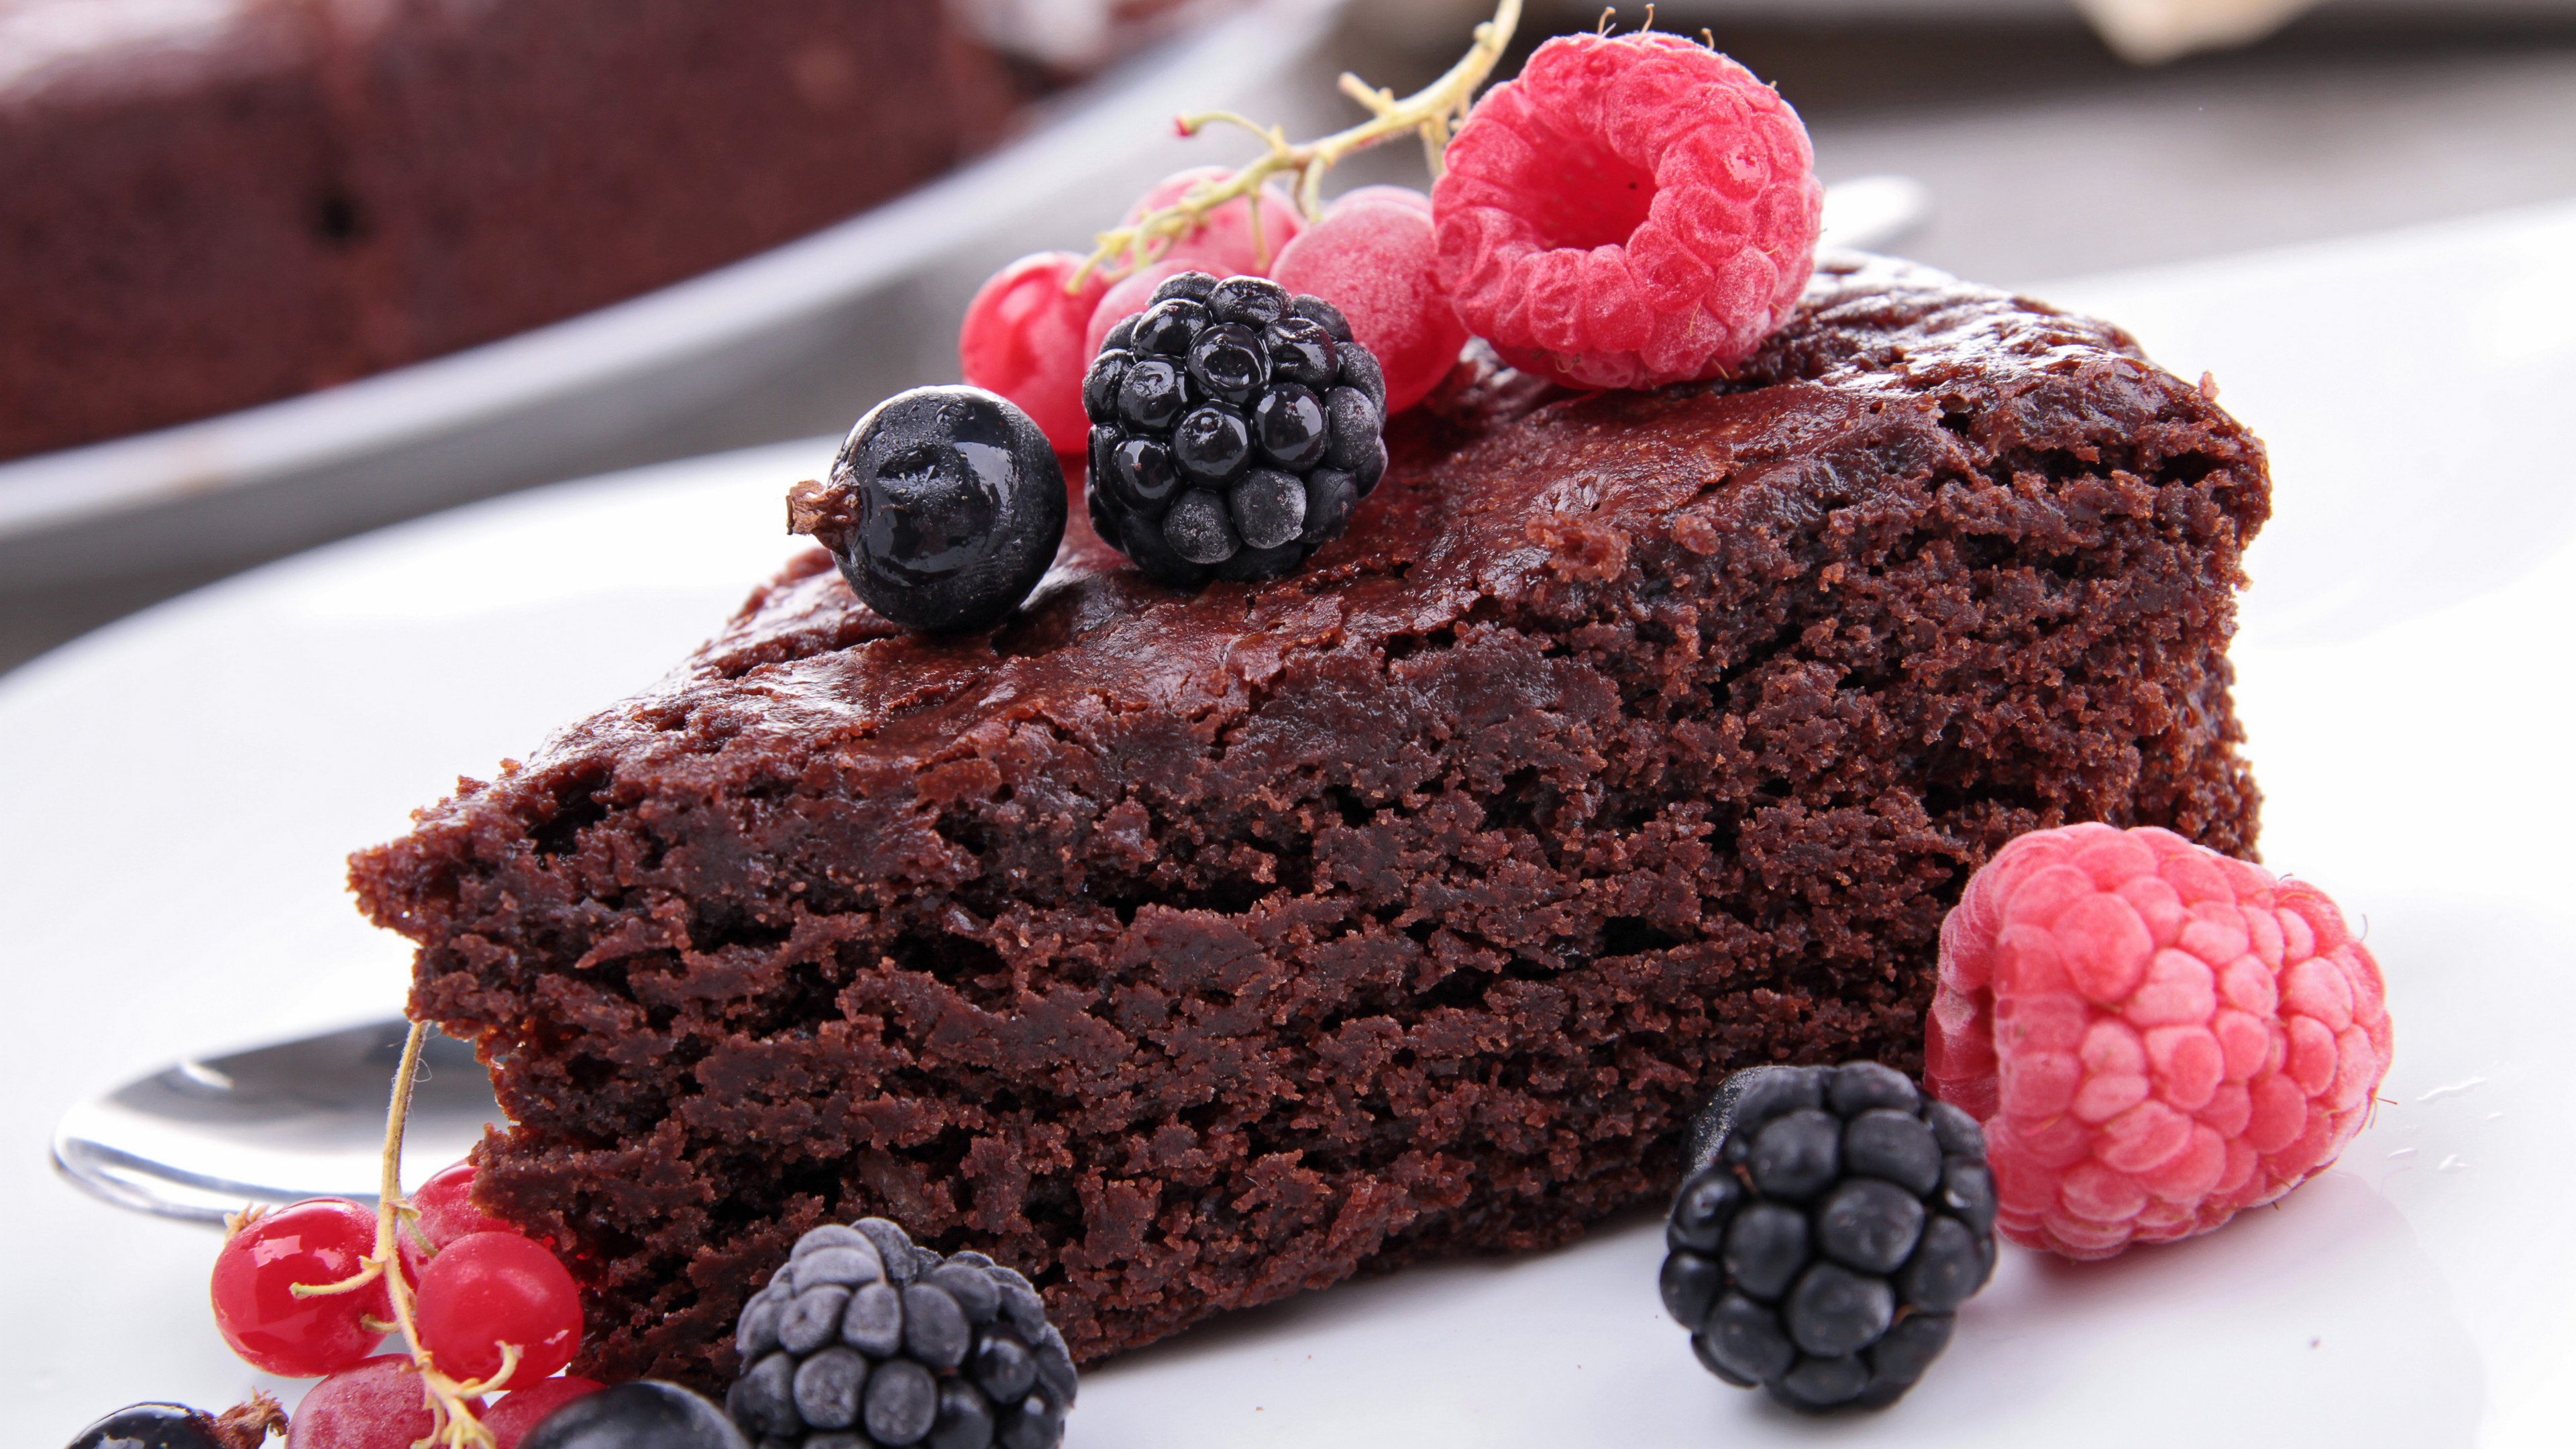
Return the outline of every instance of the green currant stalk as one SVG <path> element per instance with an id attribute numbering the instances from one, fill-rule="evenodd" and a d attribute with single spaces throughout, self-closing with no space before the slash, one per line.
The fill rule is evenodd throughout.
<path id="1" fill-rule="evenodd" d="M 1506 48 L 1520 18 L 1521 0 L 1501 0 L 1493 19 L 1476 25 L 1470 50 L 1437 80 L 1410 96 L 1399 98 L 1346 72 L 1339 78 L 1339 90 L 1373 113 L 1370 120 L 1311 142 L 1291 144 L 1279 126 L 1264 127 L 1234 112 L 1216 111 L 1182 115 L 1174 123 L 1181 136 L 1191 136 L 1210 124 L 1235 125 L 1263 139 L 1268 150 L 1225 177 L 1196 184 L 1173 203 L 1097 236 L 1095 249 L 1067 283 L 1067 293 L 1077 292 L 1095 272 L 1121 277 L 1155 261 L 1226 202 L 1254 194 L 1274 176 L 1294 177 L 1296 206 L 1309 221 L 1320 217 L 1323 175 L 1347 156 L 1410 132 L 1422 139 L 1431 176 L 1442 175 L 1444 147 Z M 1250 211 L 1256 257 L 1264 267 L 1271 260 L 1257 202 Z"/>

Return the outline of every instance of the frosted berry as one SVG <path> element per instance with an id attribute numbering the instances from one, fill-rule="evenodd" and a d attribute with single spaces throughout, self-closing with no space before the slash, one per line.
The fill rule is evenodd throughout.
<path id="1" fill-rule="evenodd" d="M 286 1442 L 294 1449 L 408 1449 L 431 1434 L 434 1421 L 420 1376 L 408 1355 L 390 1354 L 369 1358 L 325 1378 L 309 1390 L 293 1412 Z M 482 1408 L 479 1400 L 466 1401 L 479 1420 Z"/>
<path id="2" fill-rule="evenodd" d="M 790 529 L 812 535 L 832 552 L 853 592 L 878 614 L 904 627 L 941 632 L 987 629 L 1018 607 L 1050 565 L 1062 540 L 1066 508 L 1064 474 L 1043 432 L 1010 401 L 974 387 L 915 387 L 879 403 L 858 421 L 842 446 L 827 484 L 802 483 L 790 492 Z"/>
<path id="3" fill-rule="evenodd" d="M 1085 258 L 1060 250 L 1020 257 L 987 280 L 967 305 L 958 342 L 963 381 L 1011 400 L 1044 432 L 1056 452 L 1080 454 L 1088 431 L 1078 398 L 1081 376 L 1095 348 L 1085 331 L 1108 286 L 1095 271 L 1077 291 L 1067 292 L 1066 283 L 1079 271 Z"/>
<path id="4" fill-rule="evenodd" d="M 1479 100 L 1446 151 L 1446 171 L 1434 189 L 1439 280 L 1468 327 L 1516 366 L 1579 388 L 1641 388 L 1716 375 L 1749 355 L 1788 319 L 1812 267 L 1822 196 L 1804 127 L 1789 106 L 1736 62 L 1676 35 L 1560 36 L 1537 47 L 1517 79 L 1494 87 Z"/>
<path id="5" fill-rule="evenodd" d="M 599 1392 L 605 1387 L 601 1382 L 577 1376 L 559 1375 L 512 1388 L 478 1419 L 495 1437 L 494 1449 L 516 1449 L 538 1423 L 566 1404 Z"/>
<path id="6" fill-rule="evenodd" d="M 1470 333 L 1440 287 L 1435 264 L 1435 240 L 1428 199 L 1393 187 L 1366 187 L 1341 198 L 1281 252 L 1273 277 L 1293 293 L 1311 294 L 1332 303 L 1346 319 L 1354 337 L 1369 349 L 1384 370 L 1389 415 L 1411 408 L 1451 371 Z M 1418 206 L 1397 198 L 1416 197 Z"/>
<path id="7" fill-rule="evenodd" d="M 298 1297 L 294 1286 L 323 1287 L 357 1276 L 376 1244 L 377 1215 L 343 1199 L 306 1200 L 256 1217 L 231 1235 L 217 1254 L 210 1287 L 215 1322 L 224 1339 L 242 1359 L 265 1372 L 293 1378 L 319 1377 L 367 1358 L 386 1329 L 368 1325 L 391 1323 L 391 1305 L 381 1279 L 347 1293 Z"/>
<path id="8" fill-rule="evenodd" d="M 1250 196 L 1234 198 L 1213 209 L 1197 226 L 1179 236 L 1155 260 L 1180 262 L 1215 275 L 1267 275 L 1283 248 L 1299 234 L 1303 221 L 1294 203 L 1274 187 L 1264 186 Z M 1232 173 L 1227 167 L 1203 166 L 1177 171 L 1152 187 L 1131 206 L 1123 221 L 1132 225 L 1150 212 L 1176 204 L 1189 189 L 1203 182 L 1224 182 Z M 1256 243 L 1252 225 L 1254 197 L 1258 197 L 1262 237 Z"/>
<path id="9" fill-rule="evenodd" d="M 553 1375 L 569 1363 L 581 1340 L 582 1320 L 577 1284 L 551 1251 L 513 1232 L 467 1234 L 444 1247 L 422 1273 L 414 1310 L 420 1340 L 443 1372 L 463 1381 L 487 1380 L 502 1372 L 504 1343 L 515 1346 L 519 1355 L 510 1383 L 532 1383 Z"/>
<path id="10" fill-rule="evenodd" d="M 2217 854 L 2162 829 L 2085 824 L 2023 834 L 1976 873 L 1944 925 L 1926 1052 L 1927 1084 L 1935 1094 L 1984 1119 L 2000 1199 L 1999 1230 L 2010 1240 L 2085 1260 L 2213 1229 L 2241 1210 L 2273 1201 L 2329 1164 L 2361 1126 L 2390 1059 L 2392 1035 L 2378 965 L 2317 888 Z"/>
<path id="11" fill-rule="evenodd" d="M 637 1380 L 585 1395 L 547 1415 L 520 1443 L 520 1449 L 750 1449 L 750 1442 L 719 1405 L 682 1386 L 654 1380 Z M 809 1449 L 821 1449 L 816 1440 L 807 1440 Z"/>
<path id="12" fill-rule="evenodd" d="M 1374 359 L 1335 307 L 1262 278 L 1189 272 L 1164 279 L 1144 311 L 1110 329 L 1082 390 L 1092 426 L 1086 498 L 1096 530 L 1151 578 L 1176 587 L 1192 587 L 1212 577 L 1257 581 L 1287 573 L 1344 530 L 1355 506 L 1376 484 L 1387 463 L 1382 434 L 1387 387 Z"/>
<path id="13" fill-rule="evenodd" d="M 1758 1384 L 1800 1410 L 1890 1404 L 1912 1386 L 1947 1342 L 1956 1308 L 1985 1284 L 1993 1263 L 1994 1190 L 1975 1123 L 1953 1106 L 1927 1101 L 1900 1073 L 1874 1062 L 1835 1067 L 1760 1066 L 1733 1074 L 1692 1124 L 1689 1169 L 1670 1209 L 1661 1289 L 1667 1309 L 1693 1333 L 1693 1352 L 1714 1376 L 1743 1388 Z"/>
<path id="14" fill-rule="evenodd" d="M 726 1406 L 745 1433 L 767 1443 L 871 1443 L 892 1449 L 921 1443 L 934 1449 L 1055 1449 L 1075 1395 L 1076 1377 L 1066 1346 L 1027 1279 L 977 1253 L 942 1256 L 918 1247 L 891 1221 L 875 1219 L 814 1229 L 798 1241 L 788 1262 L 741 1312 L 734 1344 L 745 1368 L 728 1394 Z"/>

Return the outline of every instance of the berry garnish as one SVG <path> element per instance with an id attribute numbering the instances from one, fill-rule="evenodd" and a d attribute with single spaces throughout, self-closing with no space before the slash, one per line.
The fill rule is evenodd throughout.
<path id="1" fill-rule="evenodd" d="M 494 1436 L 493 1449 L 517 1449 L 535 1427 L 563 1406 L 601 1391 L 606 1386 L 597 1381 L 577 1376 L 561 1375 L 513 1388 L 479 1418 L 484 1428 Z"/>
<path id="2" fill-rule="evenodd" d="M 768 1441 L 816 1443 L 843 1433 L 892 1449 L 924 1442 L 940 1449 L 1055 1449 L 1076 1392 L 1076 1376 L 1064 1342 L 1026 1278 L 973 1252 L 944 1256 L 914 1246 L 898 1225 L 873 1217 L 851 1226 L 825 1225 L 800 1237 L 788 1262 L 741 1312 L 734 1344 L 745 1368 L 726 1398 L 727 1408 L 746 1433 Z"/>
<path id="3" fill-rule="evenodd" d="M 461 1237 L 477 1232 L 514 1232 L 512 1225 L 484 1214 L 470 1199 L 476 1171 L 472 1161 L 460 1161 L 432 1176 L 409 1199 L 415 1214 L 408 1224 L 397 1230 L 397 1246 L 408 1278 L 416 1282 L 423 1266 L 436 1251 Z"/>
<path id="4" fill-rule="evenodd" d="M 1159 284 L 1146 311 L 1112 329 L 1084 381 L 1083 399 L 1092 421 L 1087 498 L 1096 530 L 1152 578 L 1175 587 L 1191 587 L 1213 577 L 1255 581 L 1287 574 L 1343 530 L 1356 503 L 1375 486 L 1386 465 L 1381 423 L 1387 388 L 1373 358 L 1332 306 L 1260 278 L 1181 273 Z"/>
<path id="5" fill-rule="evenodd" d="M 1393 187 L 1365 187 L 1338 200 L 1282 252 L 1271 275 L 1290 292 L 1315 295 L 1333 304 L 1346 319 L 1354 337 L 1376 357 L 1385 374 L 1387 413 L 1400 413 L 1422 399 L 1453 367 L 1470 333 L 1441 289 L 1435 269 L 1435 242 L 1428 198 Z"/>
<path id="6" fill-rule="evenodd" d="M 654 1380 L 639 1380 L 610 1387 L 578 1398 L 549 1414 L 520 1443 L 519 1449 L 751 1449 L 746 1437 L 718 1405 L 685 1387 Z M 809 1449 L 825 1449 L 830 1440 L 806 1439 Z M 854 1448 L 864 1442 L 853 1437 L 842 1442 Z M 506 1439 L 498 1449 L 511 1449 Z"/>
<path id="7" fill-rule="evenodd" d="M 293 1413 L 287 1437 L 291 1449 L 407 1449 L 431 1437 L 437 1427 L 419 1371 L 407 1355 L 389 1354 L 366 1359 L 327 1377 L 308 1391 Z M 469 1398 L 464 1405 L 479 1414 L 481 1401 Z"/>
<path id="8" fill-rule="evenodd" d="M 1434 186 L 1439 279 L 1468 327 L 1516 366 L 1574 387 L 1639 388 L 1714 376 L 1748 356 L 1787 320 L 1811 271 L 1822 196 L 1804 126 L 1777 94 L 1732 60 L 1677 35 L 1653 34 L 1557 36 L 1536 48 L 1516 80 L 1498 85 L 1477 102 L 1446 152 L 1447 171 Z"/>
<path id="9" fill-rule="evenodd" d="M 937 632 L 977 630 L 996 624 L 1021 603 L 1052 561 L 1062 538 L 1066 508 L 1065 479 L 1046 436 L 1026 414 L 1001 396 L 969 386 L 915 387 L 889 398 L 862 416 L 841 447 L 828 483 L 800 482 L 789 494 L 791 532 L 810 534 L 831 551 L 854 593 L 877 613 L 904 627 Z"/>
<path id="10" fill-rule="evenodd" d="M 1760 1386 L 1800 1410 L 1884 1406 L 1903 1396 L 1948 1341 L 1956 1308 L 1984 1285 L 1993 1264 L 1994 1189 L 1975 1122 L 1949 1104 L 1926 1100 L 1902 1074 L 1874 1062 L 1834 1067 L 1759 1066 L 1733 1074 L 1692 1124 L 1689 1170 L 1670 1209 L 1661 1290 L 1667 1310 L 1693 1333 L 1692 1349 L 1711 1374 L 1740 1387 Z"/>
<path id="11" fill-rule="evenodd" d="M 447 1244 L 423 1270 L 417 1295 L 416 1322 L 420 1341 L 442 1371 L 461 1380 L 490 1381 L 509 1368 L 509 1383 L 532 1383 L 552 1375 L 569 1363 L 580 1342 L 583 1319 L 577 1285 L 553 1252 L 514 1232 L 472 1233 Z"/>
<path id="12" fill-rule="evenodd" d="M 1085 336 L 1092 314 L 1108 287 L 1096 274 L 1070 286 L 1085 260 L 1069 252 L 1051 251 L 1020 257 L 988 279 L 968 303 L 959 337 L 960 373 L 966 383 L 1010 399 L 1036 423 L 1057 453 L 1080 454 L 1088 431 L 1077 395 L 1082 374 L 1094 349 Z"/>
<path id="13" fill-rule="evenodd" d="M 1304 222 L 1293 202 L 1276 188 L 1264 185 L 1216 204 L 1155 240 L 1151 260 L 1176 262 L 1219 275 L 1267 275 L 1285 246 L 1298 235 Z M 1122 225 L 1133 227 L 1156 213 L 1166 213 L 1194 190 L 1222 186 L 1232 174 L 1221 166 L 1199 166 L 1176 172 L 1152 187 L 1129 208 Z"/>
<path id="14" fill-rule="evenodd" d="M 187 1406 L 167 1403 L 146 1403 L 127 1406 L 90 1425 L 72 1440 L 67 1449 L 257 1449 L 273 1432 L 284 1434 L 289 1421 L 275 1399 L 256 1391 L 248 1402 L 213 1416 Z"/>
<path id="15" fill-rule="evenodd" d="M 360 1276 L 379 1236 L 376 1214 L 342 1199 L 313 1199 L 247 1218 L 228 1238 L 216 1257 L 210 1288 L 214 1318 L 223 1338 L 243 1360 L 262 1371 L 286 1377 L 320 1377 L 365 1359 L 391 1324 L 392 1310 L 381 1280 L 344 1292 L 313 1292 Z"/>
<path id="16" fill-rule="evenodd" d="M 2024 834 L 2007 844 L 1972 879 L 1942 928 L 1938 984 L 1929 1020 L 1926 1082 L 1935 1095 L 1985 1119 L 2005 1238 L 2079 1259 L 2107 1258 L 2133 1242 L 2166 1241 L 2213 1229 L 2241 1210 L 2273 1201 L 2328 1165 L 2362 1125 L 2391 1056 L 2391 1032 L 2378 965 L 2317 888 L 2214 853 L 2160 828 L 2086 824 Z"/>

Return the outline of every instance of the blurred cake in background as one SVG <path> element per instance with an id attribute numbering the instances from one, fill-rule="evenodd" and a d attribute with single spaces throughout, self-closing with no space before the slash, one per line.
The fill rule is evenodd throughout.
<path id="1" fill-rule="evenodd" d="M 813 231 L 905 190 L 993 142 L 1043 69 L 978 43 L 960 6 L 926 0 L 0 0 L 0 413 L 0 459 L 60 448 L 222 413 L 470 346 L 650 290 Z"/>

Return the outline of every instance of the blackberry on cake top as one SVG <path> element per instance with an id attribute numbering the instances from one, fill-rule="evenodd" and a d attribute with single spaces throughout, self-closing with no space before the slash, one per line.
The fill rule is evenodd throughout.
<path id="1" fill-rule="evenodd" d="M 1265 278 L 1185 272 L 1162 281 L 1145 311 L 1113 328 L 1085 378 L 1082 402 L 1092 420 L 1087 499 L 1096 532 L 1158 582 L 1187 588 L 1214 578 L 1261 580 L 1288 573 L 1344 530 L 1358 501 L 1374 489 L 1387 464 L 1382 434 L 1386 387 L 1375 360 L 1330 303 L 1291 293 Z"/>
<path id="2" fill-rule="evenodd" d="M 1734 1073 L 1693 1122 L 1689 1171 L 1670 1209 L 1660 1286 L 1667 1310 L 1692 1333 L 1693 1351 L 1711 1374 L 1738 1387 L 1760 1386 L 1799 1410 L 1885 1406 L 1905 1394 L 1949 1341 L 1956 1308 L 1985 1284 L 1993 1264 L 1994 1188 L 1975 1121 L 1945 1102 L 1928 1102 L 1903 1075 L 1876 1062 L 1858 1061 L 1835 1067 L 1764 1066 Z"/>

